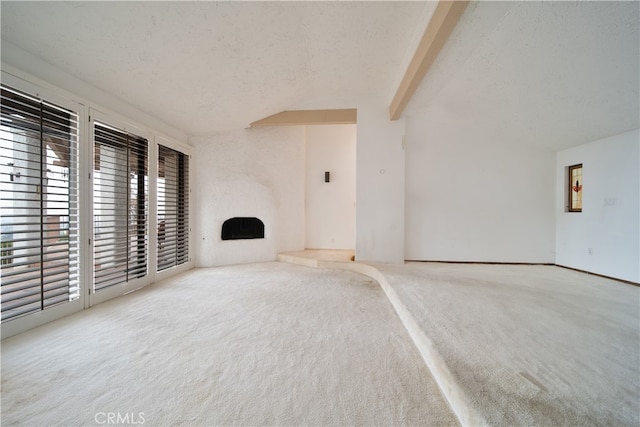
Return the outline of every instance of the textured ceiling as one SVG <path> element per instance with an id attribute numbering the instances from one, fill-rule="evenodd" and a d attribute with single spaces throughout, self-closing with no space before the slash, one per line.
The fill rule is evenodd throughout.
<path id="1" fill-rule="evenodd" d="M 467 127 L 477 133 L 495 136 L 496 140 L 549 148 L 559 150 L 640 127 L 640 2 L 578 2 L 552 1 L 548 2 L 483 2 L 470 4 L 406 110 L 406 114 L 452 123 L 459 127 Z"/>
<path id="2" fill-rule="evenodd" d="M 317 98 L 352 99 L 379 93 L 381 87 L 386 95 L 401 75 L 411 38 L 425 7 L 421 2 L 92 2 L 2 2 L 2 38 L 87 82 L 192 135 L 224 129 L 241 128 L 256 120 Z"/>
<path id="3" fill-rule="evenodd" d="M 243 127 L 251 122 L 289 108 L 352 108 L 356 99 L 375 97 L 389 103 L 435 2 L 15 2 L 1 1 L 3 39 L 192 136 Z M 561 2 L 472 2 L 405 111 L 407 115 L 452 123 L 492 135 L 501 140 L 560 149 L 639 127 L 640 2 Z"/>

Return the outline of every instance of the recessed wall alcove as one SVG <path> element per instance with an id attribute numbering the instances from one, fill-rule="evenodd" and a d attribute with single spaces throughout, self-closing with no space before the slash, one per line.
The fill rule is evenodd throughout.
<path id="1" fill-rule="evenodd" d="M 226 220 L 222 226 L 221 236 L 222 240 L 256 239 L 264 238 L 264 224 L 260 219 L 253 217 L 235 217 Z"/>

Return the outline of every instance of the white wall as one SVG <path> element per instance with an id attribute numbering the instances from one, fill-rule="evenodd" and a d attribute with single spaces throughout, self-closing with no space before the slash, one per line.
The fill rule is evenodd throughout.
<path id="1" fill-rule="evenodd" d="M 161 133 L 180 142 L 188 140 L 185 132 L 170 125 L 128 104 L 126 100 L 122 100 L 75 77 L 57 68 L 37 57 L 2 39 L 2 69 L 7 72 L 24 79 L 24 73 L 31 74 L 27 79 L 33 83 L 48 87 L 64 96 L 81 103 L 99 106 L 100 110 L 113 111 L 128 119 L 153 129 L 155 134 Z"/>
<path id="2" fill-rule="evenodd" d="M 376 103 L 358 105 L 357 132 L 356 168 L 356 261 L 374 261 L 394 263 L 402 263 L 404 259 L 404 181 L 405 155 L 403 147 L 403 139 L 405 131 L 405 120 L 389 121 L 388 106 Z"/>
<path id="3" fill-rule="evenodd" d="M 306 235 L 305 244 L 306 248 L 323 249 L 355 249 L 355 215 L 356 125 L 321 125 L 321 126 L 306 126 Z M 325 171 L 330 172 L 330 182 L 325 184 L 324 175 Z"/>
<path id="4" fill-rule="evenodd" d="M 554 213 L 555 153 L 547 149 L 519 146 L 516 141 L 501 141 L 494 136 L 466 126 L 463 121 L 435 120 L 429 117 L 409 117 L 407 121 L 406 152 L 406 260 L 554 263 Z"/>
<path id="5" fill-rule="evenodd" d="M 195 266 L 202 267 L 275 260 L 278 252 L 304 249 L 305 224 L 304 203 L 305 177 L 305 130 L 301 126 L 281 128 L 261 128 L 231 131 L 204 137 L 194 137 L 189 140 L 195 147 L 194 161 L 195 191 L 192 210 L 195 222 L 194 241 Z M 233 217 L 257 217 L 265 223 L 265 239 L 221 241 L 221 227 L 224 221 Z"/>
<path id="6" fill-rule="evenodd" d="M 556 170 L 556 239 L 556 264 L 640 283 L 640 130 L 635 130 L 558 152 Z M 566 166 L 583 163 L 583 210 L 579 213 L 566 212 Z"/>

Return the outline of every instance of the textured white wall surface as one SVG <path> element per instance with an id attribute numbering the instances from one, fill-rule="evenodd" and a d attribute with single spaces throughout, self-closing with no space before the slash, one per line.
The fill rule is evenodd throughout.
<path id="1" fill-rule="evenodd" d="M 410 260 L 425 260 L 554 263 L 554 175 L 555 153 L 547 149 L 521 146 L 502 141 L 493 134 L 471 127 L 466 123 L 455 123 L 444 118 L 434 120 L 429 117 L 412 117 L 407 120 L 406 155 L 406 258 Z"/>
<path id="2" fill-rule="evenodd" d="M 640 283 L 640 129 L 606 138 L 562 151 L 557 153 L 556 180 L 556 238 L 557 264 Z M 580 213 L 566 212 L 566 167 L 579 163 L 583 163 L 583 209 Z"/>
<path id="3" fill-rule="evenodd" d="M 189 140 L 194 145 L 195 183 L 192 211 L 194 215 L 193 247 L 196 266 L 203 267 L 275 260 L 278 252 L 300 250 L 304 249 L 305 222 L 304 205 L 305 177 L 305 136 L 303 127 L 288 127 L 284 128 L 264 128 L 224 132 L 205 137 L 194 137 Z M 233 217 L 257 217 L 265 223 L 265 239 L 221 241 L 221 227 L 224 221 Z"/>
<path id="4" fill-rule="evenodd" d="M 295 108 L 358 108 L 358 141 L 356 151 L 356 250 L 361 260 L 400 262 L 406 258 L 554 262 L 556 248 L 554 203 L 555 152 L 639 127 L 640 123 L 640 2 L 471 2 L 406 109 L 409 125 L 405 190 L 405 157 L 401 147 L 404 121 L 389 122 L 386 110 L 435 4 L 423 2 L 1 2 L 2 69 L 16 68 L 182 141 L 188 137 L 201 148 L 194 156 L 194 250 L 201 266 L 272 258 L 278 250 L 301 249 L 305 242 L 304 129 L 233 131 L 272 113 Z M 266 226 L 269 238 L 253 244 L 218 242 L 220 230 L 204 217 L 221 222 L 224 216 L 248 215 L 261 209 L 276 219 Z M 262 158 L 242 152 L 259 145 Z M 285 227 L 297 230 L 290 235 L 281 232 Z M 371 97 L 382 102 L 358 102 Z"/>
<path id="5" fill-rule="evenodd" d="M 45 88 L 50 88 L 55 92 L 104 112 L 112 111 L 132 122 L 141 124 L 178 141 L 187 141 L 188 137 L 186 133 L 151 115 L 147 112 L 134 107 L 125 99 L 116 97 L 113 93 L 101 89 L 77 78 L 74 74 L 50 64 L 38 57 L 2 39 L 2 70 L 18 78 Z M 6 58 L 11 60 L 11 66 L 5 63 Z"/>
<path id="6" fill-rule="evenodd" d="M 355 249 L 355 242 L 356 154 L 356 125 L 323 125 L 323 126 L 306 126 L 306 238 L 305 242 L 306 248 L 323 249 Z M 324 179 L 325 170 L 330 172 L 330 182 L 326 183 Z"/>
<path id="7" fill-rule="evenodd" d="M 367 105 L 363 104 L 358 107 L 357 139 L 356 156 L 357 162 L 356 175 L 356 259 L 360 261 L 374 261 L 394 263 L 404 263 L 404 202 L 405 156 L 403 145 L 403 138 L 405 130 L 405 119 L 389 122 L 387 106 L 372 103 Z"/>

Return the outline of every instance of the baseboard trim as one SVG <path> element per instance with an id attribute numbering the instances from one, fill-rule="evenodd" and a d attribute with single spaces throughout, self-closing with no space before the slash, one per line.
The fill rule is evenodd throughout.
<path id="1" fill-rule="evenodd" d="M 553 266 L 557 264 L 551 263 L 543 263 L 521 262 L 504 262 L 482 261 L 459 261 L 437 260 L 405 260 L 405 262 L 443 263 L 450 264 L 468 264 L 491 265 L 536 265 Z"/>
<path id="2" fill-rule="evenodd" d="M 405 260 L 405 262 L 439 263 L 452 264 L 466 264 L 489 265 L 533 265 L 554 266 L 587 274 L 603 278 L 638 287 L 640 287 L 640 283 L 605 275 L 584 270 L 575 268 L 553 263 L 542 263 L 520 262 L 500 262 L 478 261 L 457 261 L 435 260 Z"/>
<path id="3" fill-rule="evenodd" d="M 605 275 L 591 272 L 584 270 L 571 267 L 565 266 L 558 264 L 553 264 L 556 266 L 562 268 L 579 272 L 599 277 L 612 280 L 626 284 L 632 285 L 633 286 L 640 287 L 640 283 L 635 282 L 610 276 Z"/>

